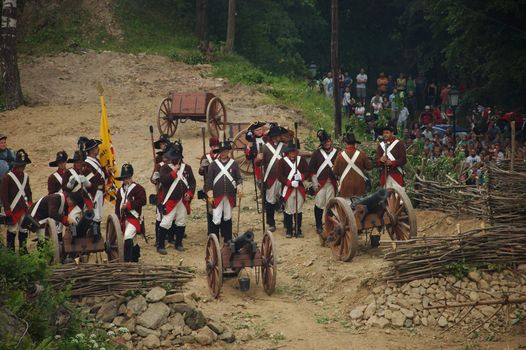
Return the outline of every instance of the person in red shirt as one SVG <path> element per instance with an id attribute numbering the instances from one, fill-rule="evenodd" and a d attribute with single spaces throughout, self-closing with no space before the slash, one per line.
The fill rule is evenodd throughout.
<path id="1" fill-rule="evenodd" d="M 394 137 L 394 129 L 389 126 L 383 128 L 382 134 L 383 136 L 383 141 L 378 144 L 376 155 L 376 165 L 381 168 L 380 181 L 380 185 L 387 188 L 399 187 L 397 188 L 404 187 L 404 176 L 403 167 L 406 163 L 406 148 L 402 141 Z"/>
<path id="2" fill-rule="evenodd" d="M 426 105 L 424 110 L 420 115 L 420 121 L 421 125 L 426 125 L 433 122 L 433 116 L 431 112 L 430 106 Z"/>

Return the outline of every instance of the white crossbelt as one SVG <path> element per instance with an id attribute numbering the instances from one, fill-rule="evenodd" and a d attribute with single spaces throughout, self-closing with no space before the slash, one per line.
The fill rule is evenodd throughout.
<path id="1" fill-rule="evenodd" d="M 345 151 L 341 152 L 342 157 L 344 158 L 347 163 L 347 165 L 343 172 L 339 182 L 338 191 L 339 191 L 344 180 L 347 175 L 352 168 L 355 172 L 357 172 L 366 182 L 367 178 L 363 172 L 355 163 L 355 162 L 360 154 L 360 151 L 356 150 L 355 149 L 355 153 L 354 153 L 352 158 L 349 158 L 349 157 Z"/>
<path id="2" fill-rule="evenodd" d="M 223 166 L 223 165 L 219 159 L 216 159 L 214 162 L 216 163 L 220 170 L 220 171 L 215 177 L 213 183 L 214 186 L 220 180 L 222 176 L 226 176 L 228 180 L 232 183 L 234 187 L 236 186 L 235 182 L 232 176 L 228 171 L 234 162 L 235 161 L 231 158 L 227 164 Z"/>
<path id="3" fill-rule="evenodd" d="M 392 155 L 391 151 L 392 151 L 399 141 L 398 139 L 395 139 L 394 142 L 389 145 L 386 150 L 386 145 L 384 141 L 381 142 L 380 145 L 385 154 L 388 159 L 392 161 L 396 161 L 396 158 Z M 397 166 L 396 168 L 402 175 L 403 173 L 403 171 L 401 167 Z"/>
<path id="4" fill-rule="evenodd" d="M 133 183 L 129 185 L 125 192 L 124 187 L 123 185 L 120 190 L 121 194 L 122 201 L 121 205 L 123 204 L 127 204 L 129 195 L 136 186 L 136 183 Z M 132 209 L 128 211 L 136 218 L 139 219 L 140 217 L 139 213 L 136 210 Z"/>
<path id="5" fill-rule="evenodd" d="M 264 179 L 264 181 L 266 181 L 276 161 L 282 158 L 281 155 L 281 150 L 283 146 L 283 143 L 279 143 L 276 149 L 269 143 L 267 143 L 266 145 L 268 149 L 272 152 L 273 155 L 265 172 Z"/>
<path id="6" fill-rule="evenodd" d="M 334 155 L 337 151 L 338 150 L 334 148 L 328 155 L 325 151 L 326 150 L 320 149 L 321 156 L 322 155 L 324 158 L 324 160 L 322 164 L 318 169 L 316 174 L 316 178 L 320 177 L 319 176 L 326 167 L 328 166 L 332 169 L 333 166 L 332 159 Z"/>
<path id="7" fill-rule="evenodd" d="M 290 169 L 290 171 L 287 177 L 288 180 L 291 181 L 297 171 L 296 164 L 300 164 L 299 163 L 301 160 L 301 156 L 297 156 L 295 164 L 287 157 L 284 158 L 285 162 L 289 165 Z M 288 188 L 288 186 L 284 186 L 282 193 L 282 196 L 285 196 L 287 192 Z"/>
<path id="8" fill-rule="evenodd" d="M 258 137 L 257 139 L 256 137 L 256 148 L 258 153 L 262 151 L 261 150 L 263 146 L 265 143 L 262 137 Z"/>
<path id="9" fill-rule="evenodd" d="M 38 200 L 33 209 L 31 212 L 31 217 L 35 218 L 35 216 L 40 205 L 42 201 L 45 197 L 43 197 Z M 59 208 L 59 214 L 63 214 L 64 212 L 65 200 L 65 196 L 62 194 L 60 194 L 60 200 L 61 200 Z M 47 217 L 39 221 L 40 224 L 44 224 L 47 219 Z"/>
<path id="10" fill-rule="evenodd" d="M 181 165 L 177 173 L 176 178 L 172 183 L 168 191 L 167 192 L 162 204 L 165 205 L 169 199 L 175 189 L 181 180 L 184 184 L 185 184 L 188 189 L 188 186 L 189 188 L 187 179 L 183 176 L 186 165 L 185 163 L 181 163 Z M 173 164 L 169 164 L 170 168 L 174 169 L 175 166 Z"/>
<path id="11" fill-rule="evenodd" d="M 208 152 L 205 157 L 207 160 L 210 165 L 214 160 L 210 154 Z"/>
<path id="12" fill-rule="evenodd" d="M 71 176 L 73 176 L 76 181 L 77 185 L 76 183 L 75 187 L 70 191 L 75 192 L 79 191 L 81 187 L 81 183 L 80 178 L 77 172 L 72 168 L 68 170 L 71 172 Z"/>
<path id="13" fill-rule="evenodd" d="M 58 172 L 54 172 L 56 173 L 53 173 L 53 175 L 56 179 L 60 185 L 62 185 L 62 181 L 63 181 L 62 177 Z M 63 193 L 62 188 L 56 193 Z"/>
<path id="14" fill-rule="evenodd" d="M 102 171 L 102 167 L 99 162 L 95 159 L 91 157 L 87 157 L 85 161 L 87 163 L 91 165 L 100 175 L 104 181 L 106 181 L 106 177 L 103 170 Z M 91 176 L 88 175 L 89 178 L 87 179 L 89 180 L 95 175 L 91 174 L 90 173 Z"/>
<path id="15" fill-rule="evenodd" d="M 24 175 L 22 183 L 20 183 L 20 182 L 16 176 L 12 172 L 8 172 L 8 174 L 12 179 L 18 189 L 18 191 L 16 195 L 10 205 L 10 210 L 13 211 L 20 199 L 23 198 L 27 206 L 27 200 L 28 200 L 25 194 L 25 188 L 27 184 L 28 179 L 28 175 L 25 173 L 22 174 Z"/>

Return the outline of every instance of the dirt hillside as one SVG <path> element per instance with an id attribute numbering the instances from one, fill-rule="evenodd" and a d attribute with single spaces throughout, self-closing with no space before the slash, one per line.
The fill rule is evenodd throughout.
<path id="1" fill-rule="evenodd" d="M 34 163 L 28 167 L 35 199 L 44 194 L 47 177 L 52 170 L 46 164 L 62 149 L 72 154 L 78 135 L 98 137 L 100 113 L 99 97 L 96 88 L 97 82 L 103 85 L 118 163 L 131 162 L 136 169 L 136 180 L 146 186 L 150 193 L 154 190 L 148 180 L 152 170 L 151 147 L 149 141 L 148 125 L 155 125 L 159 102 L 172 91 L 208 91 L 220 96 L 227 105 L 229 121 L 250 121 L 258 118 L 290 125 L 300 116 L 293 111 L 265 104 L 265 98 L 253 89 L 229 84 L 225 79 L 211 78 L 209 66 L 190 66 L 157 56 L 87 52 L 83 54 L 67 54 L 49 57 L 23 59 L 21 65 L 22 87 L 30 106 L 0 114 L 1 132 L 8 134 L 9 147 L 26 149 Z M 305 239 L 285 240 L 280 226 L 275 235 L 278 244 L 279 264 L 277 291 L 270 297 L 265 294 L 252 275 L 252 289 L 246 293 L 239 292 L 236 279 L 225 282 L 220 300 L 209 300 L 204 307 L 207 315 L 221 317 L 235 330 L 239 340 L 227 348 L 238 349 L 421 349 L 425 348 L 448 349 L 462 349 L 469 343 L 461 334 L 453 332 L 440 337 L 431 330 L 356 329 L 350 324 L 348 314 L 357 301 L 365 298 L 385 267 L 380 253 L 362 248 L 352 263 L 334 262 L 329 249 L 320 247 L 313 226 L 312 200 L 306 204 Z M 142 241 L 143 261 L 166 264 L 181 264 L 195 266 L 197 277 L 189 287 L 205 299 L 209 299 L 204 271 L 204 246 L 206 239 L 205 203 L 195 200 L 187 231 L 186 252 L 177 254 L 172 248 L 167 256 L 162 257 Z M 178 126 L 177 137 L 183 141 L 185 161 L 196 169 L 202 152 L 199 123 L 189 121 Z M 454 234 L 457 229 L 457 220 L 440 213 L 419 212 L 420 234 Z M 251 178 L 246 177 L 248 193 L 242 205 L 241 229 L 256 229 L 256 241 L 261 242 L 260 216 L 256 213 Z M 475 341 L 480 349 L 515 348 L 525 340 L 517 336 L 495 338 L 493 342 Z M 153 236 L 154 208 L 149 206 L 146 211 L 147 231 Z M 463 230 L 480 225 L 475 220 L 460 221 Z M 108 204 L 105 209 L 108 214 L 114 209 Z M 310 132 L 305 127 L 300 134 Z M 226 349 L 228 345 L 215 345 Z"/>

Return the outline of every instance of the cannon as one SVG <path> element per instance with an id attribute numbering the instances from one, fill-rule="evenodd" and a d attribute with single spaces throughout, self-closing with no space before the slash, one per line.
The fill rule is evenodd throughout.
<path id="1" fill-rule="evenodd" d="M 321 245 L 330 247 L 335 258 L 342 261 L 350 261 L 355 256 L 358 246 L 358 233 L 372 233 L 375 228 L 381 233 L 387 231 L 392 241 L 406 240 L 416 237 L 417 233 L 416 215 L 411 202 L 404 190 L 396 188 L 388 188 L 379 190 L 369 196 L 350 200 L 339 197 L 331 199 L 325 208 L 324 217 L 325 228 L 320 237 Z"/>
<path id="2" fill-rule="evenodd" d="M 241 271 L 247 268 L 254 268 L 256 271 L 256 282 L 259 283 L 258 274 L 260 272 L 264 291 L 270 296 L 275 290 L 277 271 L 277 263 L 276 246 L 271 232 L 265 232 L 260 249 L 254 240 L 254 232 L 248 231 L 227 243 L 220 248 L 218 237 L 214 234 L 209 235 L 206 246 L 205 266 L 209 290 L 213 298 L 218 298 L 221 290 L 224 279 L 231 277 L 239 276 Z"/>

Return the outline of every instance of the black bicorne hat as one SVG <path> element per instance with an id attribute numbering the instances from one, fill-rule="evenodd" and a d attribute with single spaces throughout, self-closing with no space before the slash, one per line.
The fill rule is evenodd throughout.
<path id="1" fill-rule="evenodd" d="M 32 163 L 28 156 L 28 154 L 22 149 L 20 149 L 16 152 L 15 159 L 12 163 L 13 166 L 17 166 L 26 165 Z"/>
<path id="2" fill-rule="evenodd" d="M 61 151 L 56 153 L 56 160 L 54 161 L 49 162 L 49 166 L 52 167 L 57 167 L 59 163 L 63 163 L 68 162 L 68 156 L 66 152 L 65 151 Z"/>
<path id="3" fill-rule="evenodd" d="M 67 160 L 67 163 L 76 163 L 74 162 L 84 161 L 85 159 L 82 154 L 81 151 L 75 151 L 73 157 L 73 158 Z"/>
<path id="4" fill-rule="evenodd" d="M 232 148 L 232 142 L 228 140 L 223 140 L 223 141 L 219 143 L 219 148 L 213 151 L 215 153 L 219 153 L 224 150 L 231 150 Z"/>
<path id="5" fill-rule="evenodd" d="M 298 148 L 295 142 L 293 141 L 289 141 L 289 142 L 285 147 L 283 151 L 285 153 L 287 153 L 298 150 Z"/>
<path id="6" fill-rule="evenodd" d="M 385 131 L 390 131 L 394 133 L 395 132 L 396 132 L 393 126 L 388 124 L 389 125 L 386 125 L 382 127 L 381 128 L 382 132 Z"/>
<path id="7" fill-rule="evenodd" d="M 361 144 L 355 137 L 354 133 L 350 132 L 349 132 L 345 135 L 344 141 L 348 144 Z"/>
<path id="8" fill-rule="evenodd" d="M 250 125 L 248 129 L 249 131 L 253 131 L 257 129 L 266 125 L 267 123 L 263 121 L 256 121 Z"/>
<path id="9" fill-rule="evenodd" d="M 170 140 L 168 135 L 166 134 L 161 134 L 158 140 L 154 142 L 154 145 L 155 149 L 159 149 L 161 148 L 160 145 L 162 143 L 170 144 Z"/>
<path id="10" fill-rule="evenodd" d="M 273 137 L 282 135 L 288 132 L 287 129 L 275 124 L 276 125 L 272 125 L 268 133 L 267 132 L 267 137 Z"/>
<path id="11" fill-rule="evenodd" d="M 103 142 L 97 139 L 89 139 L 85 137 L 80 137 L 78 141 L 79 150 L 83 152 L 86 152 L 92 149 L 93 149 L 102 143 Z"/>
<path id="12" fill-rule="evenodd" d="M 175 142 L 170 144 L 167 149 L 165 153 L 164 151 L 163 157 L 164 157 L 169 160 L 179 160 L 183 159 L 183 147 L 181 143 L 180 142 Z"/>
<path id="13" fill-rule="evenodd" d="M 320 142 L 320 145 L 322 145 L 327 141 L 331 139 L 330 133 L 329 135 L 324 129 L 319 129 L 317 133 L 317 136 Z"/>
<path id="14" fill-rule="evenodd" d="M 120 181 L 124 180 L 133 176 L 134 172 L 133 166 L 132 165 L 128 163 L 124 163 L 121 168 L 121 171 L 120 176 L 115 178 L 116 180 Z"/>

